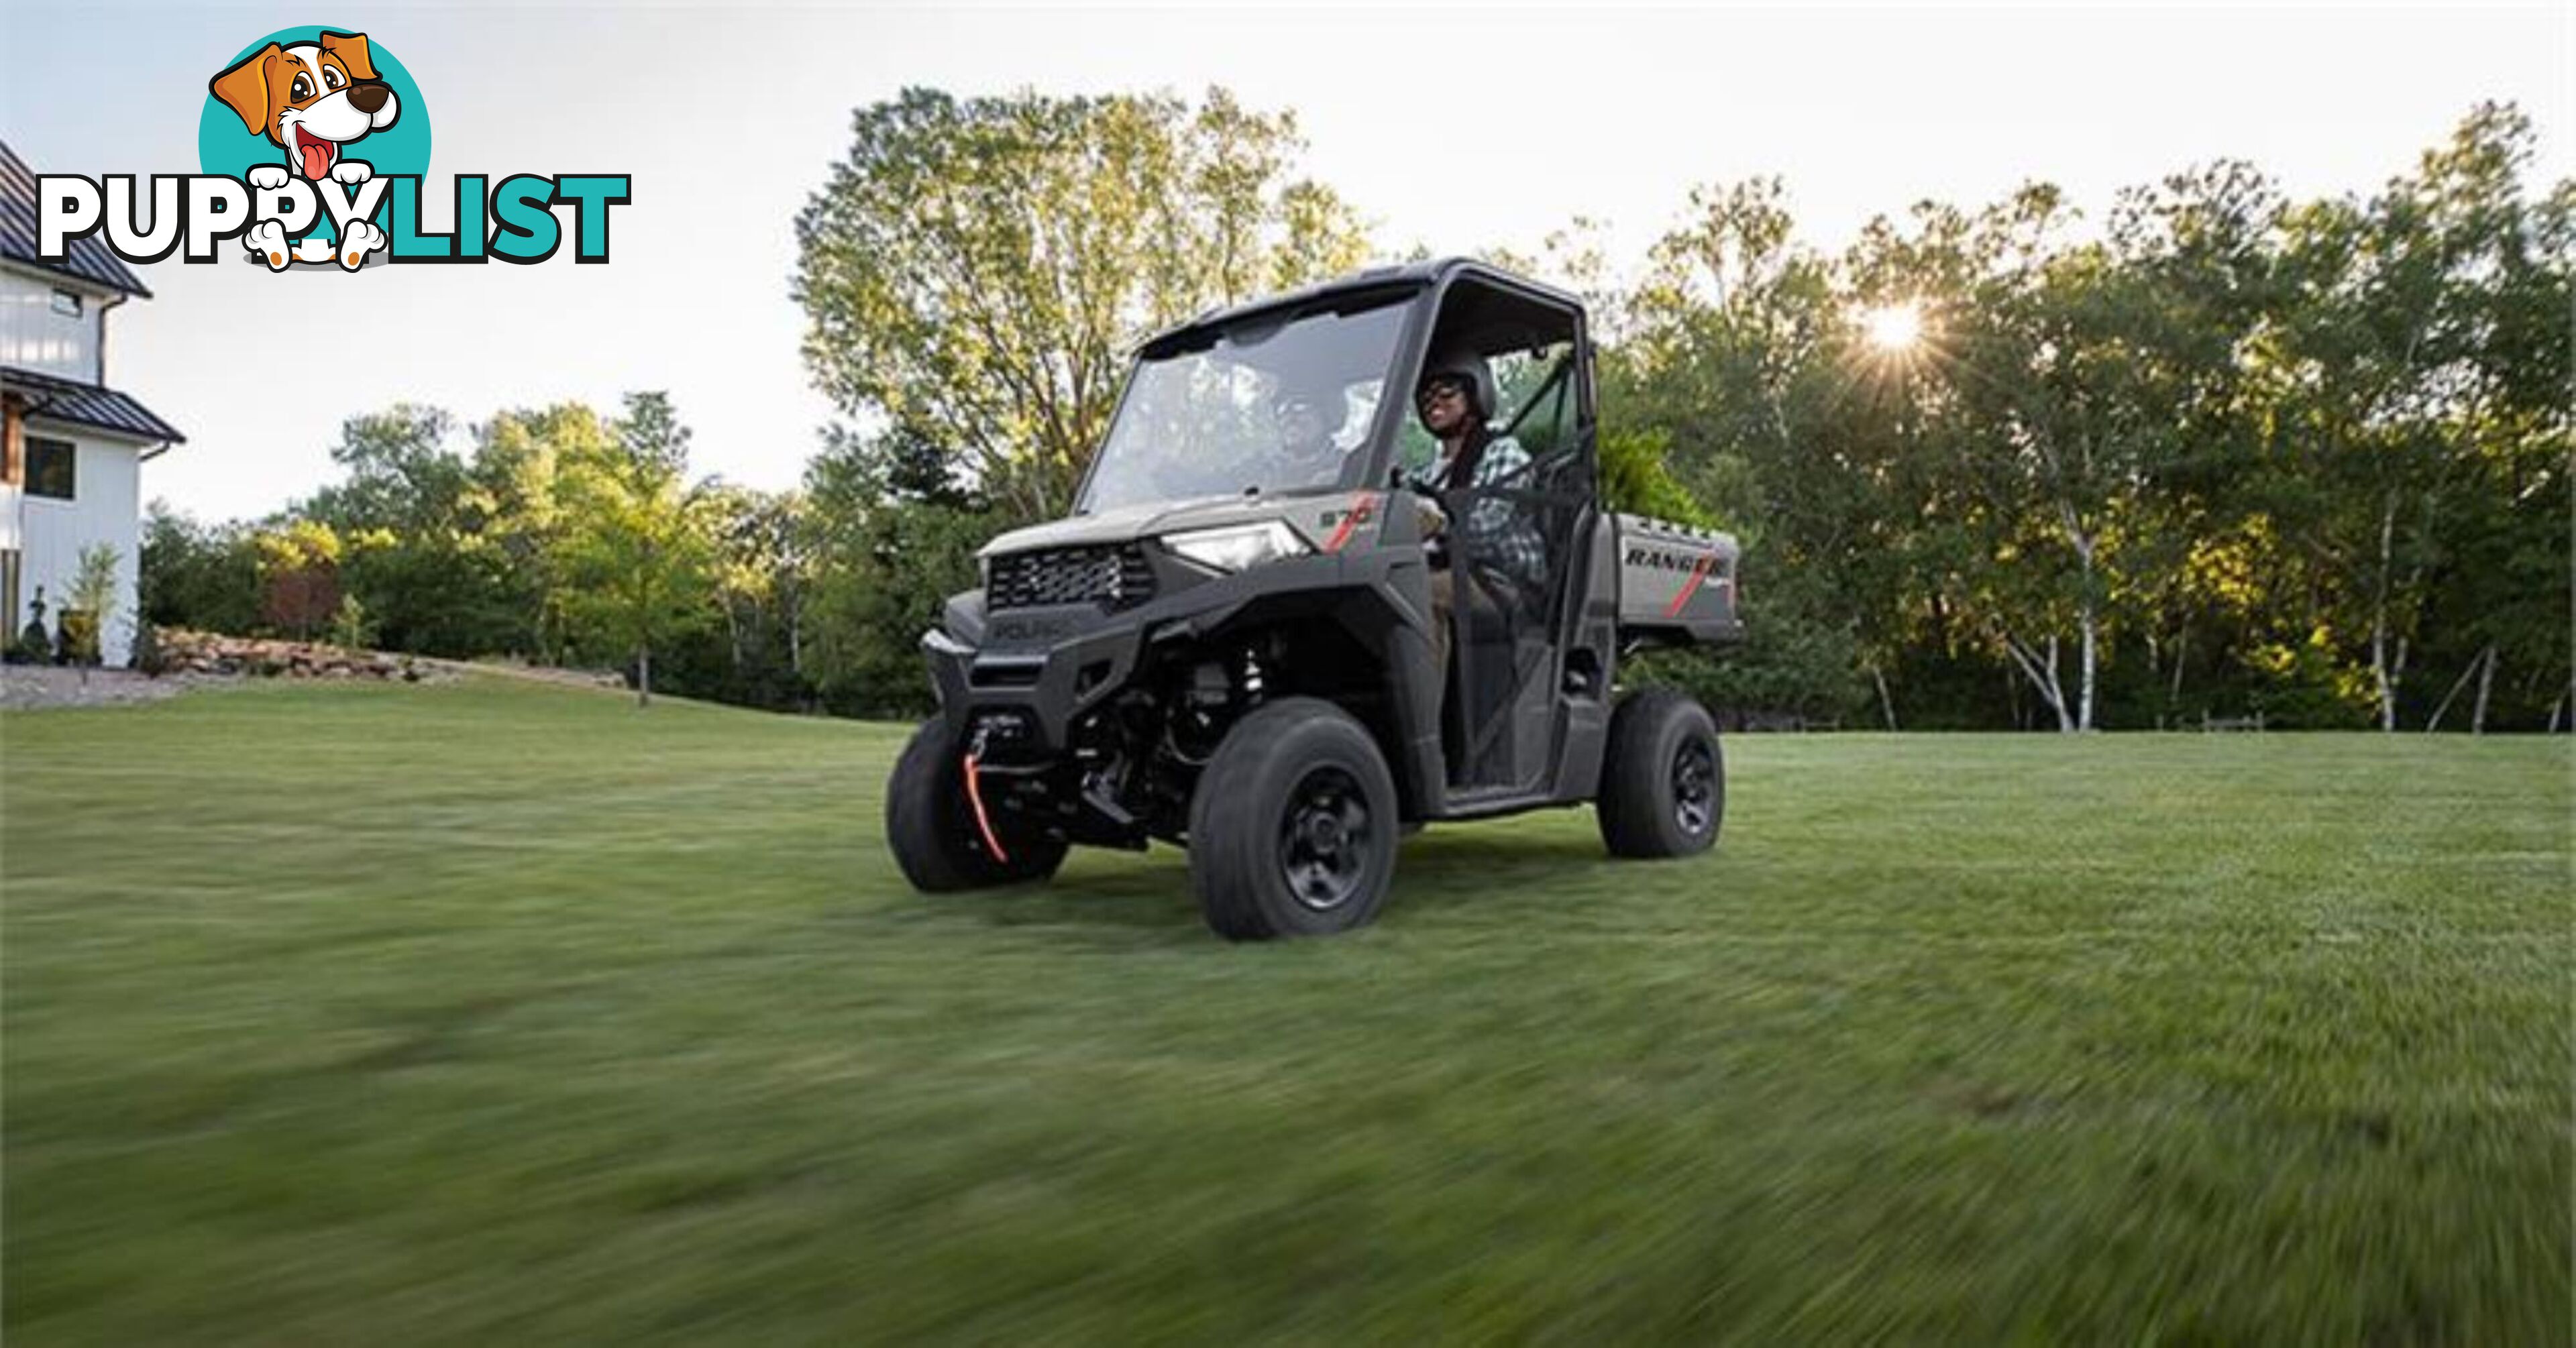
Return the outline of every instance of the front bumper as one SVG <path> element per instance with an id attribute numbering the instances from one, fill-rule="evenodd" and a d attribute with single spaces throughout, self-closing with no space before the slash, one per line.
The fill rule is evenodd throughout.
<path id="1" fill-rule="evenodd" d="M 922 644 L 942 713 L 952 734 L 963 744 L 981 732 L 987 752 L 1016 758 L 1048 756 L 1064 748 L 1070 723 L 1131 675 L 1143 646 L 1143 625 L 1122 614 L 1076 636 L 1048 645 L 1018 648 L 969 645 L 941 628 L 925 633 Z M 1045 616 L 1057 623 L 1078 616 L 1098 621 L 1097 611 L 1084 606 L 1081 616 L 1049 610 L 1021 610 L 1006 616 L 1011 619 Z"/>
<path id="2" fill-rule="evenodd" d="M 921 643 L 944 719 L 961 744 L 981 733 L 988 754 L 1018 760 L 1049 757 L 1066 749 L 1070 726 L 1130 684 L 1140 666 L 1159 645 L 1186 645 L 1221 628 L 1248 604 L 1269 594 L 1326 590 L 1345 584 L 1347 557 L 1318 555 L 1276 560 L 1237 574 L 1166 576 L 1158 599 L 1115 614 L 1091 603 L 1014 609 L 986 615 L 970 595 L 951 602 L 948 622 L 924 634 Z"/>

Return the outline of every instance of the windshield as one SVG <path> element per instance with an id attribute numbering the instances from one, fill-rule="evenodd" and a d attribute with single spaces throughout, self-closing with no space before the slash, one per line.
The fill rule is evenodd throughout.
<path id="1" fill-rule="evenodd" d="M 1265 494 L 1360 485 L 1366 440 L 1407 312 L 1402 296 L 1391 296 L 1353 313 L 1316 312 L 1285 320 L 1255 320 L 1183 349 L 1140 360 L 1077 509 L 1083 514 L 1143 503 L 1252 492 Z"/>

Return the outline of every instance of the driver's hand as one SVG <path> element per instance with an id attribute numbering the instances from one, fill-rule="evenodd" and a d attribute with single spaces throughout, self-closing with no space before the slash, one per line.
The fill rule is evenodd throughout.
<path id="1" fill-rule="evenodd" d="M 1428 497 L 1415 496 L 1419 531 L 1427 538 L 1439 535 L 1446 530 L 1447 517 L 1439 505 Z"/>

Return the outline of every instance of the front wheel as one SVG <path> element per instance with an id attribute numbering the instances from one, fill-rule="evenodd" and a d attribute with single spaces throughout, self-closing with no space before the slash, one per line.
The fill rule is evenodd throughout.
<path id="1" fill-rule="evenodd" d="M 916 889 L 926 892 L 954 892 L 1050 878 L 1068 851 L 1065 842 L 1040 836 L 1016 836 L 1001 831 L 1008 821 L 992 819 L 1003 853 L 997 856 L 985 841 L 967 794 L 962 755 L 942 720 L 934 719 L 918 729 L 899 757 L 887 784 L 885 819 L 888 842 L 899 867 Z"/>
<path id="2" fill-rule="evenodd" d="M 1696 700 L 1670 689 L 1650 689 L 1622 698 L 1612 717 L 1596 810 L 1602 838 L 1612 855 L 1631 858 L 1670 858 L 1708 850 L 1717 837 L 1724 810 L 1723 760 L 1713 719 Z"/>
<path id="3" fill-rule="evenodd" d="M 1394 783 L 1378 746 L 1358 721 L 1328 703 L 1313 698 L 1287 698 L 1253 711 L 1230 729 L 1202 773 L 1192 796 L 1188 841 L 1192 884 L 1209 927 L 1234 941 L 1336 933 L 1366 924 L 1376 916 L 1390 885 L 1400 829 Z"/>

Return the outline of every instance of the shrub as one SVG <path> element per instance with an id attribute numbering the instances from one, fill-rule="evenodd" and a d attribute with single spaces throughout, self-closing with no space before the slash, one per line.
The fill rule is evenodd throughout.
<path id="1" fill-rule="evenodd" d="M 89 667 L 100 663 L 100 630 L 97 613 L 88 610 L 66 607 L 58 612 L 54 652 L 55 662 L 67 666 Z"/>
<path id="2" fill-rule="evenodd" d="M 130 663 L 134 669 L 150 677 L 158 677 L 169 672 L 170 662 L 158 638 L 156 625 L 148 621 L 138 620 L 132 641 Z"/>
<path id="3" fill-rule="evenodd" d="M 331 626 L 331 642 L 344 650 L 356 651 L 371 646 L 375 635 L 375 624 L 362 601 L 354 594 L 344 593 L 334 614 Z"/>
<path id="4" fill-rule="evenodd" d="M 115 616 L 119 600 L 116 571 L 120 555 L 114 546 L 101 543 L 80 549 L 67 600 L 59 619 L 65 662 L 91 666 L 101 663 L 102 639 L 108 623 Z"/>
<path id="5" fill-rule="evenodd" d="M 53 645 L 44 623 L 45 606 L 40 588 L 34 603 L 30 619 L 4 652 L 8 663 L 34 665 L 51 664 L 53 659 Z"/>

